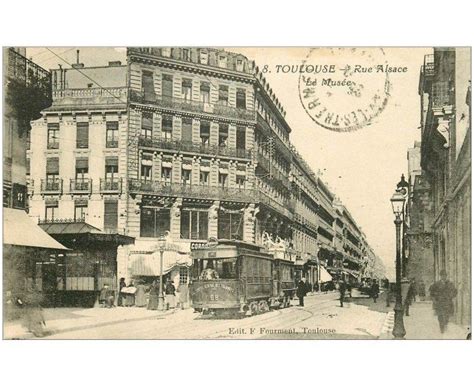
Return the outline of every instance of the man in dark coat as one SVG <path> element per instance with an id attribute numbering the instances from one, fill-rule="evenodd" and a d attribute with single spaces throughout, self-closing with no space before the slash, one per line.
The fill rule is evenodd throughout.
<path id="1" fill-rule="evenodd" d="M 305 278 L 303 278 L 298 282 L 296 294 L 299 299 L 299 306 L 304 306 L 304 298 L 306 294 L 307 291 L 306 286 Z"/>
<path id="2" fill-rule="evenodd" d="M 452 282 L 447 279 L 447 274 L 445 270 L 440 271 L 440 280 L 434 283 L 429 289 L 431 298 L 433 301 L 433 307 L 438 317 L 441 334 L 446 331 L 450 316 L 454 313 L 454 307 L 453 300 L 457 294 L 457 290 Z"/>
<path id="3" fill-rule="evenodd" d="M 343 279 L 341 279 L 338 284 L 339 284 L 339 290 L 340 298 L 339 296 L 340 303 L 340 307 L 343 307 L 344 300 L 346 289 L 347 288 L 346 284 Z"/>
<path id="4" fill-rule="evenodd" d="M 117 304 L 118 306 L 122 306 L 124 305 L 125 295 L 122 291 L 123 288 L 126 287 L 125 278 L 121 277 L 119 283 L 118 296 L 118 300 Z"/>
<path id="5" fill-rule="evenodd" d="M 373 298 L 375 304 L 379 294 L 380 290 L 378 285 L 377 280 L 374 279 L 370 288 L 371 297 Z"/>

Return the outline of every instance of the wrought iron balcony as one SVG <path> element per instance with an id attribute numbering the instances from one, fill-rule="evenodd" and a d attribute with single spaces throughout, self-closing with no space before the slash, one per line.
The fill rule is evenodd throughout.
<path id="1" fill-rule="evenodd" d="M 101 178 L 100 181 L 100 193 L 105 194 L 105 193 L 110 194 L 115 194 L 122 193 L 122 178 Z"/>
<path id="2" fill-rule="evenodd" d="M 159 195 L 204 199 L 215 200 L 224 200 L 240 202 L 255 202 L 256 191 L 251 189 L 229 188 L 198 185 L 189 185 L 164 183 L 160 181 L 151 181 L 131 180 L 129 183 L 129 188 L 131 193 L 147 193 Z"/>
<path id="3" fill-rule="evenodd" d="M 432 107 L 435 109 L 439 109 L 445 106 L 452 104 L 453 96 L 453 91 L 450 87 L 450 81 L 439 81 L 432 84 Z"/>
<path id="4" fill-rule="evenodd" d="M 257 200 L 261 203 L 273 209 L 283 215 L 292 220 L 293 219 L 294 205 L 293 201 L 281 201 L 271 197 L 267 194 L 261 190 L 259 190 L 257 196 Z"/>
<path id="5" fill-rule="evenodd" d="M 92 192 L 92 179 L 88 179 L 84 178 L 85 179 L 71 179 L 70 182 L 70 193 L 89 194 Z"/>
<path id="6" fill-rule="evenodd" d="M 226 106 L 217 104 L 203 103 L 205 102 L 176 98 L 159 97 L 153 94 L 145 96 L 145 93 L 141 91 L 130 90 L 130 101 L 135 103 L 148 104 L 153 104 L 162 108 L 173 110 L 212 115 L 224 117 L 231 119 L 250 121 L 256 121 L 256 111 Z"/>
<path id="7" fill-rule="evenodd" d="M 56 178 L 54 179 L 42 179 L 41 182 L 41 192 L 43 195 L 46 194 L 62 194 L 63 190 L 63 179 Z"/>
<path id="8" fill-rule="evenodd" d="M 426 78 L 427 77 L 431 77 L 435 75 L 434 59 L 434 55 L 433 54 L 429 54 L 424 56 L 424 59 L 423 72 Z"/>
<path id="9" fill-rule="evenodd" d="M 29 196 L 32 196 L 34 193 L 34 180 L 30 178 L 27 178 L 27 192 Z"/>
<path id="10" fill-rule="evenodd" d="M 205 154 L 214 156 L 233 157 L 251 159 L 252 157 L 252 150 L 232 148 L 224 146 L 212 145 L 182 141 L 172 140 L 155 140 L 141 136 L 140 135 L 138 142 L 139 146 L 158 149 L 171 150 L 178 152 L 182 151 L 186 152 L 190 152 L 198 154 Z"/>

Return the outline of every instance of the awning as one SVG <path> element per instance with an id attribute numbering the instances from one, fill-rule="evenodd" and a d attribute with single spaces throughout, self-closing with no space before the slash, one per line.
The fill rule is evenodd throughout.
<path id="1" fill-rule="evenodd" d="M 322 266 L 320 266 L 320 281 L 323 282 L 328 282 L 332 280 L 332 277 L 326 269 Z"/>
<path id="2" fill-rule="evenodd" d="M 32 247 L 60 250 L 68 250 L 67 248 L 58 242 L 48 234 L 41 229 L 26 213 L 25 211 L 8 208 L 3 208 L 4 245 L 10 245 Z"/>
<path id="3" fill-rule="evenodd" d="M 132 275 L 141 276 L 160 276 L 160 252 L 149 253 L 131 252 L 129 258 L 129 270 Z M 163 254 L 163 274 L 167 274 L 173 268 L 177 266 L 189 266 L 193 263 L 189 254 L 183 254 L 173 251 L 165 251 Z"/>
<path id="4" fill-rule="evenodd" d="M 126 245 L 133 244 L 135 240 L 133 237 L 122 235 L 117 233 L 105 232 L 87 223 L 63 220 L 57 220 L 49 223 L 42 223 L 39 225 L 44 231 L 58 240 L 67 244 L 72 239 L 76 243 L 100 242 L 109 243 L 114 243 L 118 245 Z"/>

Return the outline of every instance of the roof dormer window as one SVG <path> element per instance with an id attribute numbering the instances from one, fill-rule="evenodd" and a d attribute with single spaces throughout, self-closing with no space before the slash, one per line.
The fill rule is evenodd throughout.
<path id="1" fill-rule="evenodd" d="M 218 56 L 218 66 L 223 68 L 227 68 L 227 56 L 222 54 Z"/>
<path id="2" fill-rule="evenodd" d="M 207 65 L 209 60 L 209 56 L 207 51 L 205 50 L 200 50 L 200 63 L 203 64 Z"/>

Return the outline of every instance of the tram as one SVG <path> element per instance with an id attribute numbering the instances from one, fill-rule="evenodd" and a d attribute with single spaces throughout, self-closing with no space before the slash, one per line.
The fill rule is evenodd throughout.
<path id="1" fill-rule="evenodd" d="M 294 262 L 282 259 L 277 259 L 262 247 L 254 244 L 235 240 L 217 240 L 214 242 L 192 250 L 193 264 L 191 274 L 190 292 L 191 304 L 194 309 L 203 313 L 212 313 L 217 315 L 227 313 L 253 315 L 265 312 L 274 309 L 290 306 L 290 300 L 294 297 L 296 289 Z"/>

